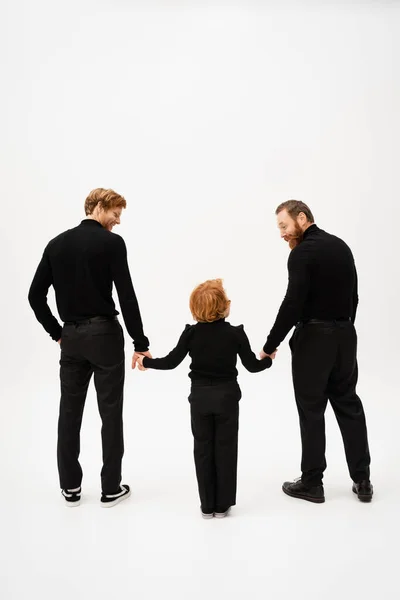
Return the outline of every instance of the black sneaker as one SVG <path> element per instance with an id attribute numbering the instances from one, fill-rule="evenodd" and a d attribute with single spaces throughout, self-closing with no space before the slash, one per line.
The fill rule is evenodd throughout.
<path id="1" fill-rule="evenodd" d="M 81 487 L 73 489 L 62 489 L 61 492 L 62 496 L 63 494 L 65 506 L 70 507 L 76 507 L 80 506 L 81 494 Z"/>
<path id="2" fill-rule="evenodd" d="M 217 518 L 222 518 L 226 517 L 230 513 L 231 509 L 230 505 L 229 507 L 225 507 L 221 508 L 222 507 L 217 507 L 216 512 L 215 510 L 214 516 Z"/>
<path id="3" fill-rule="evenodd" d="M 325 503 L 324 489 L 322 485 L 319 485 L 311 487 L 306 487 L 302 482 L 300 478 L 292 482 L 284 482 L 282 488 L 283 492 L 289 496 L 296 498 L 303 499 L 315 503 Z"/>
<path id="4" fill-rule="evenodd" d="M 202 516 L 205 519 L 212 519 L 214 516 L 214 511 L 205 507 L 204 510 L 202 506 L 200 507 Z"/>
<path id="5" fill-rule="evenodd" d="M 120 486 L 120 490 L 116 494 L 108 495 L 102 494 L 101 499 L 101 506 L 109 508 L 115 506 L 123 500 L 129 498 L 131 494 L 129 486 L 124 484 Z"/>
<path id="6" fill-rule="evenodd" d="M 361 502 L 371 502 L 373 494 L 373 487 L 370 481 L 365 480 L 358 483 L 353 483 L 352 491 L 357 494 L 358 498 Z"/>

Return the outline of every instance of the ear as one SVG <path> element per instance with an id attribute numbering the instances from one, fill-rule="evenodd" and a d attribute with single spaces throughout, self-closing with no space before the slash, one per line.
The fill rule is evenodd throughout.
<path id="1" fill-rule="evenodd" d="M 300 212 L 298 216 L 298 220 L 301 225 L 303 225 L 307 222 L 307 218 L 304 212 Z"/>

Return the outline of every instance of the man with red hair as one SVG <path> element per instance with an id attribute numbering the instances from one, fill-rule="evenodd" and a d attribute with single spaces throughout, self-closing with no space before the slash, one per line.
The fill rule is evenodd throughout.
<path id="1" fill-rule="evenodd" d="M 110 189 L 97 188 L 90 193 L 85 202 L 86 219 L 76 227 L 66 231 L 50 241 L 45 250 L 29 290 L 29 301 L 38 320 L 54 341 L 61 345 L 60 375 L 61 391 L 57 454 L 60 483 L 66 506 L 80 506 L 82 471 L 79 461 L 81 422 L 89 383 L 93 374 L 102 424 L 103 467 L 101 474 L 102 489 L 101 506 L 112 507 L 130 495 L 129 485 L 121 485 L 121 467 L 124 450 L 122 413 L 125 365 L 123 333 L 112 296 L 113 282 L 117 291 L 126 327 L 134 342 L 135 350 L 132 361 L 133 369 L 140 354 L 150 357 L 148 339 L 144 334 L 140 312 L 128 267 L 126 245 L 119 235 L 111 233 L 114 226 L 119 224 L 122 211 L 126 206 L 125 198 Z M 63 328 L 52 314 L 47 302 L 47 293 L 51 284 L 54 288 L 59 315 L 64 323 Z"/>

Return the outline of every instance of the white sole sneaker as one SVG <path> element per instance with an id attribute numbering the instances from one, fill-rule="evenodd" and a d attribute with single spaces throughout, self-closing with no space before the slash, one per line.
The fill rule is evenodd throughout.
<path id="1" fill-rule="evenodd" d="M 229 515 L 230 511 L 231 511 L 231 507 L 229 507 L 225 512 L 221 513 L 215 512 L 214 515 L 215 517 L 220 519 L 223 518 L 224 518 Z"/>
<path id="2" fill-rule="evenodd" d="M 66 490 L 62 489 L 61 492 L 64 499 L 64 505 L 69 508 L 78 507 L 80 506 L 81 498 L 81 488 L 77 488 L 74 490 Z"/>
<path id="3" fill-rule="evenodd" d="M 69 508 L 79 507 L 81 502 L 80 500 L 74 501 L 72 502 L 65 499 L 64 501 L 64 505 Z"/>
<path id="4" fill-rule="evenodd" d="M 125 485 L 121 485 L 121 490 L 118 494 L 107 496 L 102 496 L 101 503 L 102 508 L 110 508 L 115 506 L 124 500 L 131 496 L 131 492 L 129 486 Z M 106 499 L 104 502 L 103 498 Z"/>
<path id="5" fill-rule="evenodd" d="M 212 519 L 214 517 L 214 513 L 205 513 L 201 512 L 202 518 L 207 520 L 208 519 Z"/>

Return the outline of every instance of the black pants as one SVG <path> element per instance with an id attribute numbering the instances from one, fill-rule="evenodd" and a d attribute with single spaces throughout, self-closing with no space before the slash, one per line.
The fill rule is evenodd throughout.
<path id="1" fill-rule="evenodd" d="M 344 444 L 347 462 L 351 478 L 356 482 L 369 479 L 370 458 L 365 417 L 361 401 L 356 392 L 358 373 L 356 353 L 357 349 L 357 334 L 351 321 L 331 321 L 333 322 L 300 324 L 296 328 L 290 342 L 292 353 L 292 368 L 295 396 L 299 415 L 302 445 L 302 459 L 301 466 L 303 483 L 308 486 L 319 485 L 322 481 L 323 473 L 326 468 L 325 450 L 326 446 L 324 413 L 329 399 L 341 431 Z"/>
<path id="2" fill-rule="evenodd" d="M 83 413 L 89 383 L 93 373 L 102 425 L 103 467 L 101 473 L 102 492 L 106 494 L 112 494 L 118 492 L 121 479 L 121 464 L 124 451 L 122 411 L 123 407 L 123 390 L 125 369 L 123 332 L 118 320 L 108 320 L 97 318 L 77 324 L 66 324 L 62 330 L 60 368 L 61 390 L 57 453 L 60 484 L 62 489 L 75 489 L 81 485 L 82 471 L 79 461 L 80 447 L 80 432 Z"/>
<path id="3" fill-rule="evenodd" d="M 222 511 L 236 504 L 237 470 L 239 401 L 241 397 L 241 392 L 237 382 L 220 383 L 213 385 L 196 384 L 194 381 L 189 398 L 191 406 L 191 423 L 194 440 L 194 457 L 201 505 L 204 512 Z"/>

